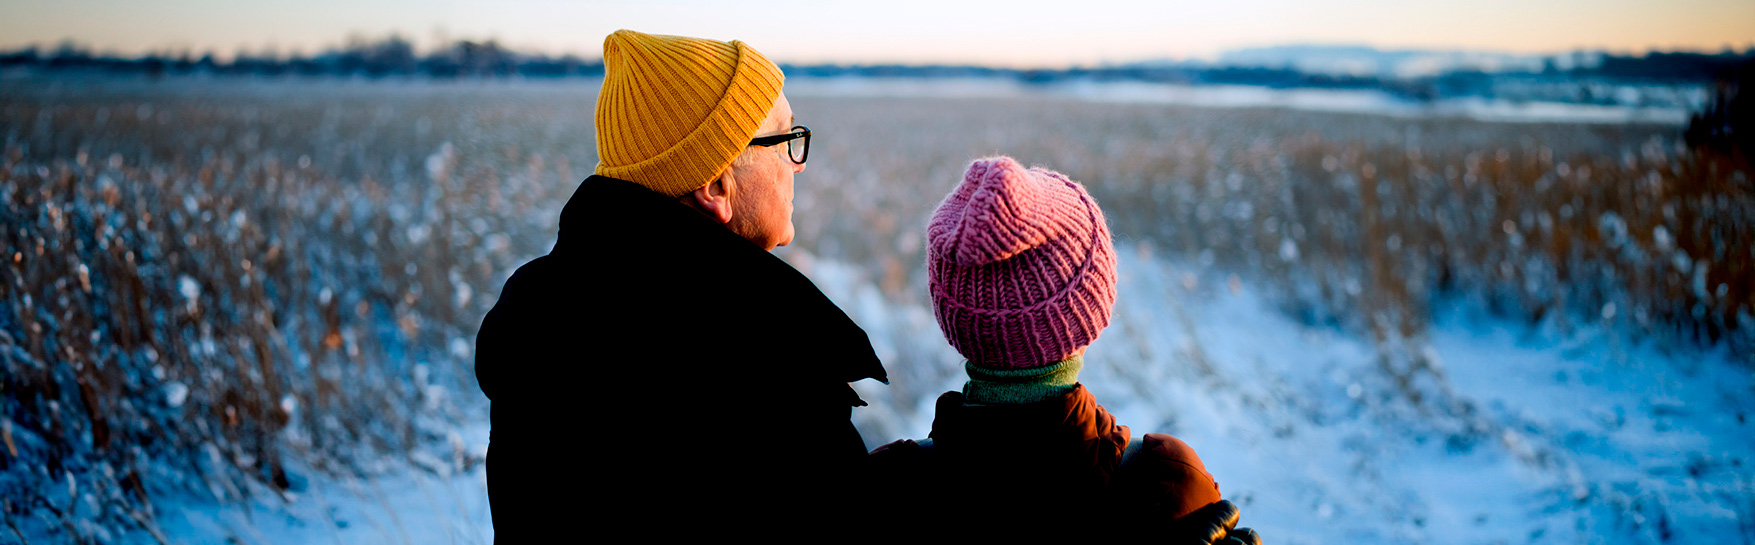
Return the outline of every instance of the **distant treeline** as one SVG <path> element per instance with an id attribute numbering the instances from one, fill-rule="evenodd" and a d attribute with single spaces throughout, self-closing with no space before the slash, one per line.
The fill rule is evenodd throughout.
<path id="1" fill-rule="evenodd" d="M 423 55 L 417 53 L 412 43 L 398 35 L 378 41 L 354 40 L 347 45 L 312 56 L 293 55 L 285 58 L 241 52 L 228 61 L 217 60 L 211 52 L 198 57 L 191 53 L 150 54 L 134 58 L 97 55 L 75 44 L 66 43 L 52 51 L 44 52 L 32 47 L 0 54 L 0 69 L 24 67 L 55 72 L 74 71 L 156 76 L 172 74 L 204 74 L 278 76 L 282 75 L 364 77 L 420 76 L 435 78 L 553 77 L 602 75 L 604 67 L 600 59 L 587 59 L 572 55 L 553 57 L 544 54 L 513 51 L 492 40 L 482 42 L 461 40 Z"/>
<path id="2" fill-rule="evenodd" d="M 1191 63 L 1056 69 L 1019 69 L 976 66 L 919 65 L 784 65 L 790 75 L 931 78 L 964 77 L 1012 78 L 1033 84 L 1070 80 L 1106 80 L 1253 85 L 1273 87 L 1384 89 L 1416 98 L 1470 94 L 1494 78 L 1509 76 L 1591 78 L 1666 84 L 1708 84 L 1741 67 L 1755 63 L 1755 48 L 1738 53 L 1653 52 L 1642 56 L 1601 55 L 1601 61 L 1588 66 L 1561 68 L 1551 61 L 1540 71 L 1490 73 L 1470 70 L 1453 71 L 1429 77 L 1407 79 L 1368 75 L 1333 75 L 1282 68 L 1215 65 Z M 133 58 L 99 55 L 70 42 L 46 52 L 33 47 L 0 53 L 0 69 L 23 68 L 52 71 L 79 71 L 155 75 L 200 73 L 275 76 L 285 75 L 363 77 L 420 76 L 435 78 L 565 77 L 602 75 L 603 61 L 570 55 L 558 56 L 513 51 L 494 41 L 460 40 L 422 55 L 409 40 L 395 35 L 376 41 L 356 39 L 313 56 L 294 55 L 289 57 L 240 53 L 223 62 L 210 53 L 198 57 L 192 53 L 156 53 Z"/>
<path id="3" fill-rule="evenodd" d="M 1713 89 L 1713 97 L 1706 107 L 1692 116 L 1684 134 L 1686 142 L 1693 148 L 1709 150 L 1730 158 L 1740 169 L 1747 170 L 1755 161 L 1755 63 L 1745 63 L 1721 75 Z"/>

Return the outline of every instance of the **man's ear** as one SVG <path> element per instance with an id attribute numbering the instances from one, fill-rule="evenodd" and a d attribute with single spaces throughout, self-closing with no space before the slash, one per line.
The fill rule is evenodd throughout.
<path id="1" fill-rule="evenodd" d="M 709 217 L 722 224 L 727 224 L 732 220 L 731 190 L 735 185 L 728 168 L 727 173 L 692 192 L 691 195 L 695 202 L 697 209 Z"/>

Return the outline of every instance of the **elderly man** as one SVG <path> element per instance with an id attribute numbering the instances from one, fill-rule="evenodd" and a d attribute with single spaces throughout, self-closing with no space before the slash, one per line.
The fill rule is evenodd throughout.
<path id="1" fill-rule="evenodd" d="M 492 402 L 488 479 L 497 542 L 521 542 L 650 523 L 648 531 L 706 531 L 700 524 L 818 524 L 855 517 L 852 492 L 867 449 L 849 420 L 851 407 L 864 405 L 848 383 L 886 377 L 866 335 L 804 276 L 768 251 L 792 241 L 793 176 L 805 168 L 811 132 L 795 125 L 779 68 L 746 44 L 620 31 L 604 43 L 605 78 L 595 114 L 599 164 L 562 209 L 558 239 L 551 253 L 522 266 L 508 281 L 478 335 L 476 370 L 480 385 Z"/>

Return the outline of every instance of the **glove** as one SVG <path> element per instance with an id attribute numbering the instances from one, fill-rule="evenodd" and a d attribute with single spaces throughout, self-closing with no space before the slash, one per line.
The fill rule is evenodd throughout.
<path id="1" fill-rule="evenodd" d="M 1225 540 L 1221 542 L 1224 545 L 1262 545 L 1261 539 L 1255 531 L 1249 528 L 1235 528 L 1230 532 Z"/>
<path id="2" fill-rule="evenodd" d="M 1240 518 L 1240 511 L 1233 503 L 1226 500 L 1220 500 L 1172 522 L 1171 529 L 1172 542 L 1184 545 L 1261 545 L 1260 537 L 1253 530 L 1246 528 L 1234 528 Z"/>

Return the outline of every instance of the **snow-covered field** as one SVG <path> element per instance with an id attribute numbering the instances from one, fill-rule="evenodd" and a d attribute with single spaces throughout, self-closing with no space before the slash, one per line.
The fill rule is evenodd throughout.
<path id="1" fill-rule="evenodd" d="M 921 234 L 926 215 L 971 158 L 999 152 L 1063 171 L 1091 187 L 1117 234 L 1122 294 L 1113 323 L 1090 349 L 1082 380 L 1134 433 L 1171 432 L 1192 445 L 1268 543 L 1330 543 L 1363 539 L 1401 543 L 1755 543 L 1755 365 L 1748 359 L 1751 246 L 1748 177 L 1704 170 L 1678 145 L 1674 126 L 1635 111 L 1506 114 L 1531 123 L 1480 122 L 1494 115 L 1399 111 L 1371 96 L 1206 88 L 992 88 L 993 82 L 789 81 L 794 107 L 819 136 L 796 197 L 799 242 L 780 251 L 868 331 L 893 382 L 855 384 L 872 406 L 853 411 L 869 445 L 927 434 L 937 393 L 961 387 L 962 370 L 926 308 Z M 0 485 L 37 503 L 0 505 L 0 542 L 491 543 L 484 470 L 488 406 L 469 378 L 473 330 L 513 266 L 548 249 L 561 205 L 591 166 L 591 82 L 136 81 L 0 82 L 0 135 L 5 137 L 1 243 L 0 340 L 0 402 Z"/>
<path id="2" fill-rule="evenodd" d="M 1195 446 L 1229 498 L 1243 506 L 1244 524 L 1258 529 L 1269 543 L 1745 543 L 1755 538 L 1755 397 L 1755 374 L 1718 352 L 1667 352 L 1596 325 L 1534 328 L 1483 315 L 1467 300 L 1444 307 L 1432 332 L 1404 350 L 1380 350 L 1368 339 L 1331 328 L 1297 323 L 1261 297 L 1253 287 L 1139 251 L 1123 251 L 1116 320 L 1090 349 L 1082 380 L 1135 434 L 1168 431 Z M 236 538 L 245 543 L 489 543 L 493 535 L 480 466 L 463 473 L 396 470 L 374 479 L 320 480 L 302 492 L 240 508 L 183 501 L 162 506 L 161 526 L 171 542 L 204 543 Z M 894 383 L 931 393 L 961 387 L 961 363 L 939 335 L 928 308 L 888 303 L 859 269 L 794 251 L 787 256 L 869 331 L 882 354 L 919 356 L 927 364 L 890 368 Z M 873 405 L 854 411 L 869 444 L 925 435 L 931 426 L 932 395 L 907 399 L 871 382 L 856 385 Z M 486 424 L 468 426 L 468 449 L 486 449 Z M 1411 377 L 1399 385 L 1386 368 Z"/>

